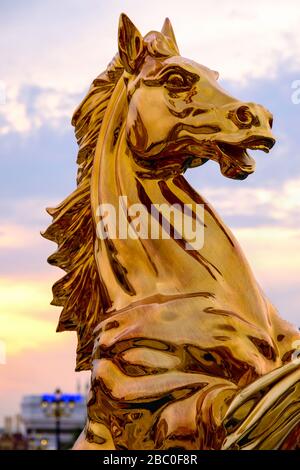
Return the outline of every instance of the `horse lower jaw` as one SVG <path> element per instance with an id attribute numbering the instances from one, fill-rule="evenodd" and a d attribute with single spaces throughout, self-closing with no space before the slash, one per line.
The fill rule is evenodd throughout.
<path id="1" fill-rule="evenodd" d="M 251 166 L 245 167 L 241 166 L 235 162 L 230 162 L 226 161 L 222 160 L 224 161 L 219 161 L 220 169 L 222 174 L 227 177 L 233 179 L 242 180 L 246 179 L 249 175 L 253 173 L 255 169 L 255 164 L 254 162 Z"/>
<path id="2" fill-rule="evenodd" d="M 255 171 L 255 160 L 247 153 L 247 149 L 244 147 L 230 144 L 226 143 L 217 143 L 218 151 L 218 155 L 216 159 L 220 166 L 221 172 L 224 176 L 234 179 L 242 180 L 246 178 Z"/>

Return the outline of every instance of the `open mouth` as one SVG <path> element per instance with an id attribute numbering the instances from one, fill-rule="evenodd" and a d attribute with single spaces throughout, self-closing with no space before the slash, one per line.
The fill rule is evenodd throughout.
<path id="1" fill-rule="evenodd" d="M 275 140 L 269 137 L 253 136 L 239 143 L 234 143 L 216 142 L 219 151 L 218 160 L 222 174 L 227 177 L 237 179 L 244 179 L 255 170 L 255 160 L 247 153 L 247 149 L 256 150 L 261 150 L 267 153 L 273 147 Z"/>

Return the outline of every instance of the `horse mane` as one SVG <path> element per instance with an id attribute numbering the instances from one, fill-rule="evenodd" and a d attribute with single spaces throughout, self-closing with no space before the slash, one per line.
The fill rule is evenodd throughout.
<path id="1" fill-rule="evenodd" d="M 109 101 L 117 83 L 123 73 L 123 68 L 117 55 L 108 66 L 107 70 L 94 80 L 86 96 L 75 111 L 72 120 L 79 148 L 77 160 L 78 167 L 77 178 L 77 188 L 63 201 L 55 208 L 47 208 L 47 212 L 53 217 L 53 221 L 43 234 L 44 237 L 58 244 L 57 251 L 47 259 L 50 264 L 61 268 L 67 273 L 53 285 L 53 296 L 52 305 L 63 307 L 56 331 L 77 331 L 78 342 L 76 364 L 76 370 L 87 370 L 91 368 L 90 360 L 92 352 L 94 339 L 91 333 L 98 323 L 107 303 L 104 289 L 100 281 L 94 257 L 94 239 L 95 233 L 90 201 L 90 181 L 97 141 L 105 112 Z"/>
<path id="2" fill-rule="evenodd" d="M 75 111 L 72 120 L 79 148 L 77 160 L 78 167 L 77 178 L 77 188 L 63 201 L 55 208 L 47 208 L 47 212 L 51 215 L 53 219 L 51 224 L 42 235 L 58 245 L 57 251 L 47 259 L 50 264 L 61 268 L 67 273 L 53 285 L 53 299 L 50 305 L 63 306 L 56 331 L 76 331 L 78 341 L 76 363 L 76 371 L 91 369 L 91 359 L 94 343 L 93 330 L 101 320 L 101 316 L 109 306 L 105 286 L 101 282 L 94 257 L 94 251 L 95 231 L 90 198 L 91 176 L 98 137 L 102 123 L 109 101 L 118 82 L 124 71 L 118 53 L 107 67 L 106 71 L 99 75 L 93 82 L 86 96 Z M 152 31 L 144 37 L 147 53 L 152 56 L 169 56 L 179 53 L 173 39 L 162 33 Z"/>

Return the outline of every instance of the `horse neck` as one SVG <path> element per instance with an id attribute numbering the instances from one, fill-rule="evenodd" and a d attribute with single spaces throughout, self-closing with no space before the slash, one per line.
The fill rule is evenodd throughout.
<path id="1" fill-rule="evenodd" d="M 127 196 L 127 206 L 137 203 L 171 204 L 178 202 L 194 205 L 201 203 L 205 205 L 205 242 L 202 250 L 186 251 L 180 241 L 173 238 L 167 239 L 134 239 L 130 238 L 102 240 L 97 238 L 95 242 L 95 257 L 101 282 L 104 287 L 111 308 L 107 313 L 139 303 L 146 303 L 152 300 L 160 302 L 164 299 L 169 299 L 207 293 L 219 303 L 233 308 L 244 309 L 243 303 L 246 298 L 252 297 L 253 312 L 261 311 L 263 299 L 247 263 L 233 236 L 214 211 L 198 193 L 191 188 L 182 176 L 165 179 L 140 178 L 131 152 L 126 143 L 125 126 L 127 105 L 124 86 L 119 84 L 119 88 L 112 98 L 111 108 L 105 117 L 99 138 L 93 171 L 91 194 L 93 213 L 96 225 L 100 220 L 94 215 L 99 204 L 110 204 L 118 209 L 121 196 Z"/>
<path id="2" fill-rule="evenodd" d="M 161 267 L 165 262 L 163 258 L 163 251 L 168 252 L 166 245 L 162 246 L 157 239 L 154 244 L 151 240 L 127 238 L 122 239 L 118 238 L 109 241 L 96 239 L 96 258 L 100 275 L 105 284 L 111 303 L 115 309 L 123 308 L 134 302 L 160 294 L 162 284 L 172 284 L 172 278 L 165 279 Z M 140 187 L 146 187 L 156 205 L 165 202 L 158 185 L 158 180 L 147 180 L 147 182 L 141 182 L 137 175 L 137 168 L 134 162 L 132 154 L 127 145 L 125 135 L 125 126 L 123 125 L 117 142 L 112 151 L 103 153 L 101 164 L 99 168 L 99 184 L 97 190 L 98 197 L 97 204 L 110 204 L 116 209 L 118 222 L 118 212 L 121 207 L 122 198 L 126 197 L 127 207 L 142 203 L 140 196 Z"/>
<path id="3" fill-rule="evenodd" d="M 182 275 L 182 268 L 193 272 L 197 271 L 195 278 L 199 277 L 199 270 L 204 278 L 207 271 L 213 273 L 214 268 L 200 264 L 188 253 L 172 238 L 165 240 L 160 239 L 156 240 L 148 239 L 117 238 L 112 240 L 96 240 L 96 258 L 100 274 L 114 308 L 122 308 L 134 302 L 160 295 L 171 295 L 181 293 L 185 295 L 189 290 Z M 153 179 L 141 179 L 138 175 L 138 168 L 134 161 L 133 156 L 126 142 L 124 123 L 114 146 L 110 144 L 106 146 L 106 151 L 102 153 L 97 189 L 97 204 L 110 204 L 119 212 L 121 197 L 126 197 L 128 207 L 134 204 L 172 204 L 172 198 L 165 199 L 171 194 L 180 201 L 195 205 L 192 195 L 179 188 L 176 183 L 185 181 L 182 176 L 178 181 L 171 178 L 167 180 Z M 183 194 L 175 196 L 175 189 Z"/>

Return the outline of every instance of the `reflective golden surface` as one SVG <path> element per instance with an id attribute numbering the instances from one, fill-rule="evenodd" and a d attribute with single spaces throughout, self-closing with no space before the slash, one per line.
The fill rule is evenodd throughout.
<path id="1" fill-rule="evenodd" d="M 57 209 L 48 209 L 54 220 L 43 236 L 58 243 L 58 249 L 48 261 L 64 269 L 67 274 L 53 286 L 53 305 L 64 306 L 57 331 L 76 330 L 78 335 L 77 370 L 92 369 L 92 376 L 88 404 L 88 422 L 74 449 L 165 449 L 177 447 L 188 449 L 265 449 L 296 448 L 299 437 L 300 406 L 299 399 L 300 361 L 291 357 L 300 337 L 298 331 L 280 317 L 261 291 L 235 238 L 210 205 L 188 184 L 183 175 L 186 169 L 204 164 L 209 159 L 217 162 L 223 175 L 235 179 L 244 179 L 254 171 L 255 162 L 247 153 L 247 148 L 268 151 L 275 142 L 271 132 L 272 114 L 259 104 L 242 102 L 230 96 L 218 85 L 216 72 L 180 56 L 171 24 L 167 18 L 161 32 L 150 32 L 144 38 L 126 15 L 121 15 L 119 26 L 119 52 L 103 73 L 95 79 L 87 95 L 74 114 L 73 121 L 79 146 L 77 188 Z M 148 211 L 152 203 L 190 204 L 193 212 L 196 204 L 204 204 L 204 247 L 198 250 L 186 250 L 182 239 L 100 239 L 96 237 L 98 204 L 109 203 L 116 207 L 120 196 L 127 196 L 129 204 L 143 203 Z"/>

